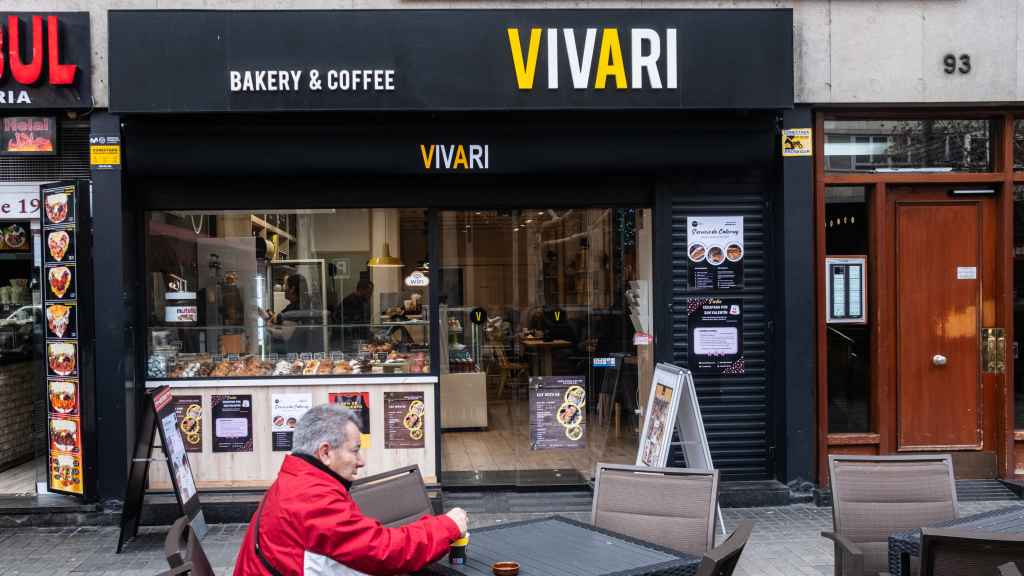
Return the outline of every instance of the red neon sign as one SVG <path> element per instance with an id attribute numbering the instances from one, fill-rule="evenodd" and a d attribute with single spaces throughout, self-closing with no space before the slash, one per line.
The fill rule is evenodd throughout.
<path id="1" fill-rule="evenodd" d="M 22 60 L 22 42 L 20 20 L 17 16 L 7 16 L 6 39 L 4 28 L 0 27 L 0 81 L 4 78 L 5 71 L 9 69 L 13 79 L 21 85 L 35 85 L 42 77 L 44 58 L 43 33 L 43 17 L 38 15 L 32 16 L 31 29 L 31 59 L 26 62 Z M 49 15 L 47 19 L 47 31 L 48 83 L 52 85 L 69 85 L 73 83 L 78 67 L 74 64 L 64 64 L 60 62 L 60 29 L 57 16 Z"/>

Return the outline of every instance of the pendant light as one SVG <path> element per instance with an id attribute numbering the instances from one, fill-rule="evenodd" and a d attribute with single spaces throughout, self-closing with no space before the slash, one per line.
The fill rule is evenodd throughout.
<path id="1" fill-rule="evenodd" d="M 404 266 L 400 259 L 391 255 L 389 241 L 388 243 L 389 219 L 387 213 L 385 213 L 385 240 L 383 244 L 383 252 L 381 256 L 371 258 L 368 263 L 368 267 L 383 268 L 399 268 Z"/>

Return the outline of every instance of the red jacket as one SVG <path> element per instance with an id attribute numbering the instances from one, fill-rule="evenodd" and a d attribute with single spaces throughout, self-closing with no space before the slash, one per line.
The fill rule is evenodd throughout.
<path id="1" fill-rule="evenodd" d="M 288 455 L 285 459 L 277 479 L 267 492 L 261 508 L 256 513 L 259 517 L 260 548 L 263 555 L 282 576 L 335 575 L 361 574 L 384 575 L 414 572 L 441 558 L 461 532 L 455 522 L 446 516 L 426 516 L 414 523 L 397 528 L 386 528 L 376 520 L 363 515 L 348 493 L 348 483 L 313 457 Z M 233 574 L 239 576 L 270 574 L 256 554 L 254 538 L 256 519 L 254 515 L 240 549 Z"/>

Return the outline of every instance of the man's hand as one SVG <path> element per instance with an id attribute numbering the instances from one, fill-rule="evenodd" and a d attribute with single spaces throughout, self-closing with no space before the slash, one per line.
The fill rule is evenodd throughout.
<path id="1" fill-rule="evenodd" d="M 454 508 L 445 514 L 456 523 L 460 531 L 460 537 L 465 536 L 468 529 L 468 515 L 462 508 Z"/>

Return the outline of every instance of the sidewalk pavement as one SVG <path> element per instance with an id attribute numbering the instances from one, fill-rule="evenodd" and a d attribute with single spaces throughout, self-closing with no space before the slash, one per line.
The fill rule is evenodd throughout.
<path id="1" fill-rule="evenodd" d="M 166 527 L 145 527 L 121 555 L 114 554 L 118 533 L 117 527 L 81 527 L 77 528 L 29 528 L 0 530 L 0 576 L 69 574 L 73 575 L 152 576 L 167 569 L 162 550 Z M 831 509 L 802 504 L 780 507 L 724 510 L 725 523 L 730 530 L 739 520 L 752 519 L 755 527 L 736 573 L 745 576 L 827 576 L 833 574 L 832 546 L 820 536 L 820 531 L 832 529 Z M 212 525 L 203 546 L 218 574 L 229 575 L 246 528 L 244 524 Z M 471 529 L 499 523 L 526 519 L 544 514 L 474 514 L 471 518 Z M 961 502 L 961 516 L 1012 506 L 1024 506 L 1024 502 Z M 562 514 L 575 520 L 589 521 L 588 513 L 572 512 Z"/>

